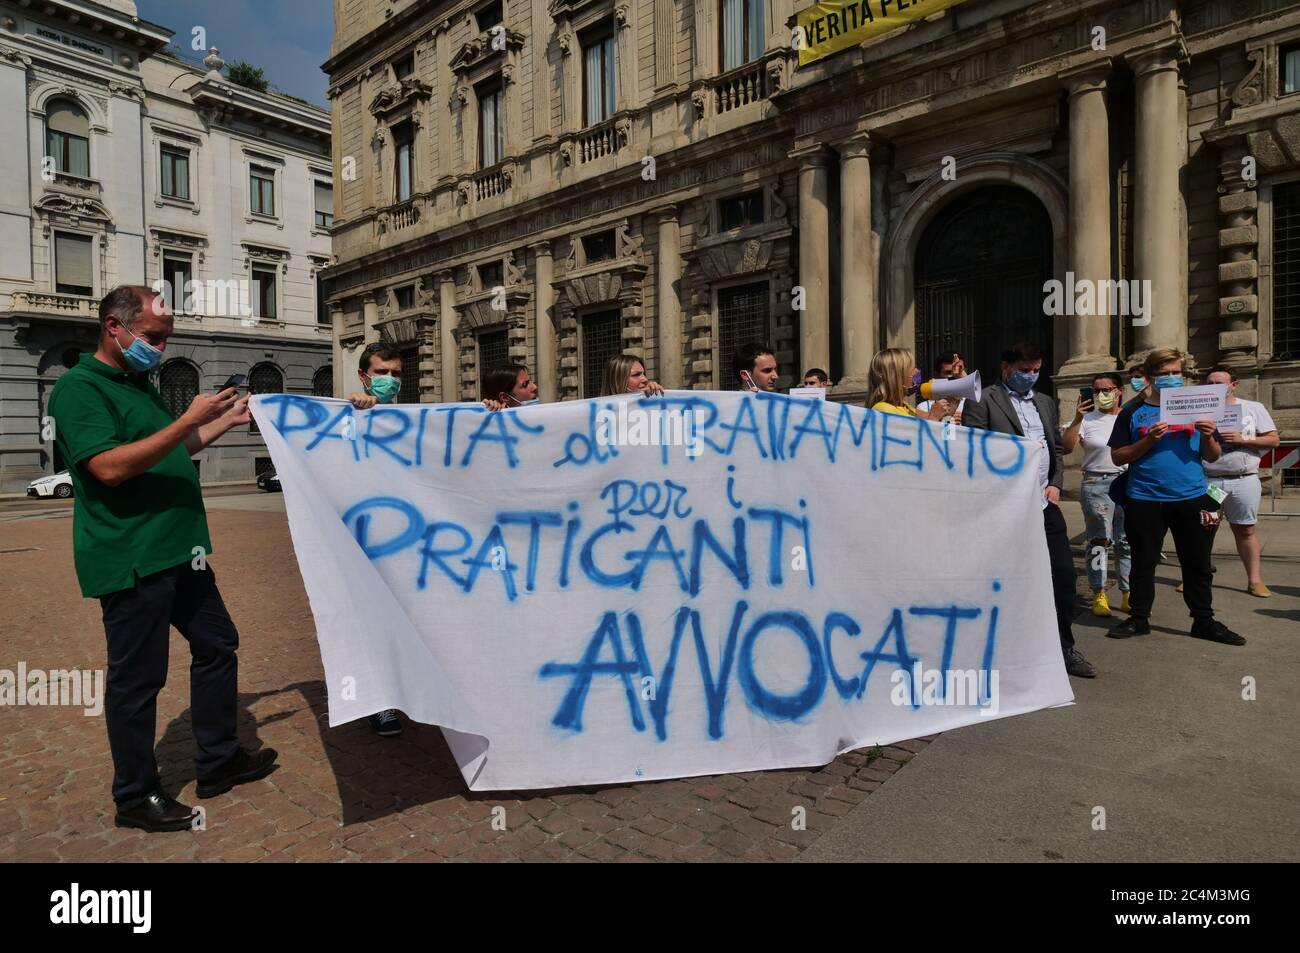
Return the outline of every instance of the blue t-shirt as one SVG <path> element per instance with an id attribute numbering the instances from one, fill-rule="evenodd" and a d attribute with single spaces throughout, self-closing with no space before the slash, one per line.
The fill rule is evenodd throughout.
<path id="1" fill-rule="evenodd" d="M 1127 495 L 1134 499 L 1164 502 L 1174 502 L 1198 498 L 1205 493 L 1207 484 L 1200 452 L 1200 435 L 1192 424 L 1170 425 L 1166 434 L 1145 455 L 1129 464 L 1127 471 Z M 1150 428 L 1159 422 L 1160 406 L 1143 402 L 1129 404 L 1118 416 L 1109 443 L 1112 448 L 1125 447 L 1141 440 Z"/>

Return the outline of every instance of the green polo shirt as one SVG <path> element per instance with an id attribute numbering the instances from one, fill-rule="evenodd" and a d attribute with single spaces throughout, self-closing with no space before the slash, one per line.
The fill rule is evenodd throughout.
<path id="1" fill-rule="evenodd" d="M 90 354 L 86 354 L 57 381 L 49 400 L 49 413 L 53 417 L 57 444 L 68 467 L 74 490 L 73 538 L 75 566 L 82 595 L 94 597 L 134 587 L 140 577 L 193 561 L 195 546 L 207 554 L 212 549 L 197 472 L 184 445 L 179 445 L 148 471 L 111 488 L 93 476 L 84 464 L 101 452 L 146 438 L 172 424 L 173 418 L 146 376 L 126 372 L 104 364 Z"/>

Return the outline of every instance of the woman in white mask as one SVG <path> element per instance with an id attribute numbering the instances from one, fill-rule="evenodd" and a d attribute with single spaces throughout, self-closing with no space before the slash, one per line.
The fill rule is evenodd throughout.
<path id="1" fill-rule="evenodd" d="M 1088 577 L 1093 594 L 1092 611 L 1095 616 L 1111 616 L 1106 590 L 1108 563 L 1107 547 L 1113 545 L 1117 566 L 1119 591 L 1122 595 L 1121 611 L 1129 611 L 1131 559 L 1124 524 L 1124 509 L 1115 504 L 1109 494 L 1111 484 L 1126 468 L 1112 463 L 1109 442 L 1123 402 L 1123 378 L 1114 372 L 1096 375 L 1092 382 L 1092 399 L 1080 397 L 1073 421 L 1061 435 L 1063 453 L 1070 453 L 1082 442 L 1084 452 L 1081 500 L 1088 535 L 1087 554 Z"/>

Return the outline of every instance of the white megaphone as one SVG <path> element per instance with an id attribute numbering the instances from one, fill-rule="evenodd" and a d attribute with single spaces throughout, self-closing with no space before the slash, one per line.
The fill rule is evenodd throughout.
<path id="1" fill-rule="evenodd" d="M 980 374 L 977 370 L 967 376 L 953 380 L 937 379 L 922 383 L 919 392 L 922 399 L 931 400 L 954 398 L 958 400 L 958 411 L 966 399 L 981 400 L 981 383 Z"/>

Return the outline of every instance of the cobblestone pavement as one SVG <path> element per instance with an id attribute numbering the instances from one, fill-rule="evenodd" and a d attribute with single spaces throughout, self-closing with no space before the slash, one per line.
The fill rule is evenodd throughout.
<path id="1" fill-rule="evenodd" d="M 174 632 L 168 683 L 159 698 L 158 763 L 169 793 L 207 810 L 205 831 L 155 836 L 114 827 L 110 790 L 111 766 L 103 720 L 71 707 L 0 707 L 0 857 L 18 861 L 219 860 L 229 861 L 646 860 L 789 860 L 804 849 L 926 747 L 928 738 L 845 755 L 823 768 L 780 770 L 559 791 L 468 793 L 438 729 L 412 724 L 399 739 L 377 739 L 364 722 L 328 729 L 322 668 L 309 606 L 295 565 L 284 515 L 257 496 L 259 512 L 223 507 L 209 509 L 215 552 L 212 563 L 240 634 L 240 731 L 247 745 L 257 740 L 280 751 L 279 769 L 267 778 L 204 802 L 194 800 L 193 744 L 188 707 L 188 649 Z M 103 667 L 104 640 L 97 602 L 80 598 L 71 569 L 70 518 L 53 516 L 0 524 L 0 669 L 95 669 Z"/>

